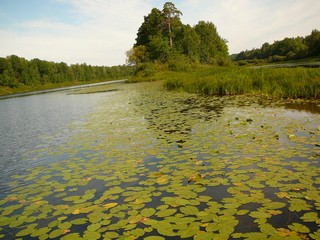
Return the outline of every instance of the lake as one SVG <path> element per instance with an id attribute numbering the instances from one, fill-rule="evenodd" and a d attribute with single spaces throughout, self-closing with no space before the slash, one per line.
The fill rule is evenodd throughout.
<path id="1" fill-rule="evenodd" d="M 98 86 L 94 89 L 71 90 L 0 100 L 0 238 L 7 239 L 178 239 L 283 239 L 319 239 L 320 183 L 320 107 L 316 102 L 285 101 L 245 96 L 208 97 L 180 92 L 165 91 L 160 82 L 150 83 Z"/>

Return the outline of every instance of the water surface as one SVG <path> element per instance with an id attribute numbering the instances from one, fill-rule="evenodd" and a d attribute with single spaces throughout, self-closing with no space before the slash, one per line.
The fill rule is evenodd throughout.
<path id="1" fill-rule="evenodd" d="M 0 106 L 8 113 L 0 116 L 7 119 L 5 129 L 1 123 L 2 144 L 1 173 L 2 178 L 0 208 L 0 235 L 6 239 L 94 239 L 260 239 L 289 237 L 293 239 L 316 239 L 319 234 L 320 180 L 320 128 L 319 113 L 289 107 L 283 102 L 268 101 L 245 96 L 203 97 L 192 94 L 164 91 L 159 83 L 117 85 L 118 91 L 88 94 L 75 94 L 57 93 L 0 101 Z"/>

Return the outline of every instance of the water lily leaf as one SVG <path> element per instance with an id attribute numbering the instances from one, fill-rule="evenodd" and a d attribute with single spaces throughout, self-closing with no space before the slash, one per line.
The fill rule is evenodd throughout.
<path id="1" fill-rule="evenodd" d="M 130 224 L 134 224 L 140 222 L 142 218 L 142 215 L 138 214 L 140 215 L 130 216 L 128 219 L 128 220 Z"/>
<path id="2" fill-rule="evenodd" d="M 116 232 L 106 232 L 104 235 L 105 238 L 114 239 L 118 239 L 119 238 L 119 234 Z"/>
<path id="3" fill-rule="evenodd" d="M 284 198 L 288 198 L 289 200 L 290 196 L 288 193 L 284 192 L 280 192 L 275 194 L 277 195 L 277 196 L 282 199 Z"/>
<path id="4" fill-rule="evenodd" d="M 86 200 L 90 200 L 90 199 L 94 198 L 95 195 L 92 193 L 89 193 L 85 194 L 83 197 L 82 195 L 82 199 Z"/>
<path id="5" fill-rule="evenodd" d="M 201 231 L 197 233 L 194 237 L 195 240 L 201 240 L 216 239 L 214 238 L 215 234 Z"/>
<path id="6" fill-rule="evenodd" d="M 308 212 L 310 213 L 306 213 L 300 218 L 304 220 L 304 222 L 315 222 L 319 219 L 318 214 L 317 212 Z"/>
<path id="7" fill-rule="evenodd" d="M 165 210 L 161 210 L 156 213 L 156 216 L 161 217 L 167 217 L 172 215 L 178 210 L 174 209 L 163 209 Z"/>
<path id="8" fill-rule="evenodd" d="M 175 226 L 167 222 L 163 221 L 159 221 L 157 224 L 157 226 L 155 226 L 159 234 L 166 236 L 173 237 L 173 236 L 177 236 L 177 233 L 174 232 Z"/>
<path id="9" fill-rule="evenodd" d="M 277 231 L 277 235 L 280 236 L 284 237 L 291 236 L 297 236 L 297 232 L 295 231 L 291 231 L 288 229 L 282 228 L 278 228 Z"/>
<path id="10" fill-rule="evenodd" d="M 288 226 L 290 230 L 291 229 L 293 231 L 301 233 L 309 233 L 310 231 L 311 230 L 307 227 L 299 223 L 293 223 L 293 224 Z"/>
<path id="11" fill-rule="evenodd" d="M 96 240 L 101 238 L 101 234 L 99 232 L 91 231 L 85 231 L 84 235 L 83 236 L 84 239 L 91 240 Z"/>
<path id="12" fill-rule="evenodd" d="M 72 233 L 67 235 L 66 235 L 62 237 L 61 236 L 61 240 L 78 240 L 82 239 L 79 235 L 79 233 Z"/>
<path id="13" fill-rule="evenodd" d="M 56 238 L 57 238 L 62 235 L 65 234 L 64 230 L 58 229 L 57 229 L 53 231 L 49 234 L 49 238 L 53 239 Z"/>
<path id="14" fill-rule="evenodd" d="M 245 214 L 249 213 L 249 210 L 244 210 L 246 209 L 242 210 L 239 210 L 236 214 L 240 216 L 247 215 Z"/>
<path id="15" fill-rule="evenodd" d="M 103 205 L 104 208 L 109 209 L 114 207 L 118 205 L 118 203 L 116 202 L 112 203 L 110 203 Z"/>
<path id="16" fill-rule="evenodd" d="M 292 197 L 289 201 L 290 204 L 289 209 L 292 212 L 297 211 L 295 212 L 307 211 L 311 209 L 311 207 L 305 200 L 301 199 L 292 199 Z"/>
<path id="17" fill-rule="evenodd" d="M 320 231 L 318 230 L 317 232 L 309 234 L 309 236 L 313 239 L 317 240 L 320 239 Z"/>
<path id="18" fill-rule="evenodd" d="M 265 218 L 266 219 L 270 218 L 272 216 L 271 214 L 267 212 L 258 211 L 254 211 L 249 214 L 252 218 L 263 219 Z"/>
<path id="19" fill-rule="evenodd" d="M 58 228 L 63 230 L 70 229 L 72 225 L 72 223 L 70 222 L 63 222 L 65 223 L 60 223 L 58 226 Z"/>
<path id="20" fill-rule="evenodd" d="M 29 235 L 35 231 L 35 230 L 31 228 L 30 229 L 26 228 L 28 229 L 24 229 L 19 232 L 14 236 L 18 237 L 21 237 Z"/>
<path id="21" fill-rule="evenodd" d="M 37 237 L 47 233 L 52 229 L 48 227 L 44 227 L 42 228 L 41 228 L 32 232 L 31 236 L 33 237 Z"/>
<path id="22" fill-rule="evenodd" d="M 79 200 L 80 200 L 81 197 L 79 196 L 71 196 L 61 199 L 68 202 L 73 202 Z"/>
<path id="23" fill-rule="evenodd" d="M 142 229 L 138 228 L 133 230 L 132 229 L 131 233 L 133 236 L 138 237 L 142 237 L 145 233 L 146 232 Z"/>
<path id="24" fill-rule="evenodd" d="M 246 233 L 242 235 L 246 238 L 245 239 L 251 240 L 262 239 L 267 239 L 267 235 L 263 233 L 253 232 L 251 233 Z"/>
<path id="25" fill-rule="evenodd" d="M 187 229 L 181 230 L 178 232 L 182 239 L 183 238 L 187 238 L 195 236 L 200 230 L 200 227 L 198 225 L 194 225 L 190 224 L 190 225 Z"/>
<path id="26" fill-rule="evenodd" d="M 82 225 L 87 223 L 88 219 L 86 218 L 81 218 L 73 220 L 71 222 L 72 225 Z"/>
<path id="27" fill-rule="evenodd" d="M 187 215 L 195 215 L 199 212 L 198 208 L 197 208 L 193 206 L 184 206 L 186 207 L 181 207 L 180 210 L 181 212 Z"/>
<path id="28" fill-rule="evenodd" d="M 141 211 L 141 215 L 145 217 L 150 217 L 155 214 L 156 210 L 152 208 L 146 208 Z"/>
<path id="29" fill-rule="evenodd" d="M 147 236 L 149 237 L 145 237 L 144 240 L 165 240 L 165 238 L 160 236 Z"/>
<path id="30" fill-rule="evenodd" d="M 286 206 L 286 204 L 282 202 L 270 202 L 272 203 L 265 204 L 265 207 L 269 209 L 278 209 L 282 208 Z"/>
<path id="31" fill-rule="evenodd" d="M 101 224 L 99 223 L 95 223 L 90 225 L 87 227 L 87 230 L 93 232 L 101 228 Z"/>
<path id="32" fill-rule="evenodd" d="M 278 230 L 271 225 L 272 224 L 265 223 L 263 225 L 262 223 L 259 227 L 261 232 L 268 235 L 274 235 L 277 231 Z"/>

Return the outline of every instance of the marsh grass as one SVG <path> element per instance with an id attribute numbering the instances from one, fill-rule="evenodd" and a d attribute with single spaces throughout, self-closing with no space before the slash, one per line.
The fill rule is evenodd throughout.
<path id="1" fill-rule="evenodd" d="M 200 67 L 187 72 L 167 72 L 165 75 L 161 72 L 162 78 L 165 78 L 165 86 L 168 90 L 181 89 L 188 92 L 209 95 L 228 95 L 251 94 L 267 95 L 267 96 L 279 98 L 299 98 L 320 99 L 320 69 L 296 68 L 262 68 L 258 69 L 239 67 Z"/>

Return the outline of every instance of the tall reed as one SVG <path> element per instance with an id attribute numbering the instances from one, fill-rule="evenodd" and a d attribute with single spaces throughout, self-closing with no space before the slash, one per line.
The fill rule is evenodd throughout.
<path id="1" fill-rule="evenodd" d="M 233 67 L 200 67 L 191 71 L 172 74 L 168 72 L 164 78 L 162 73 L 162 78 L 166 79 L 165 86 L 168 89 L 182 89 L 189 92 L 210 95 L 225 95 L 248 94 L 262 94 L 279 98 L 301 98 L 320 99 L 320 69 L 304 68 L 255 68 Z"/>

